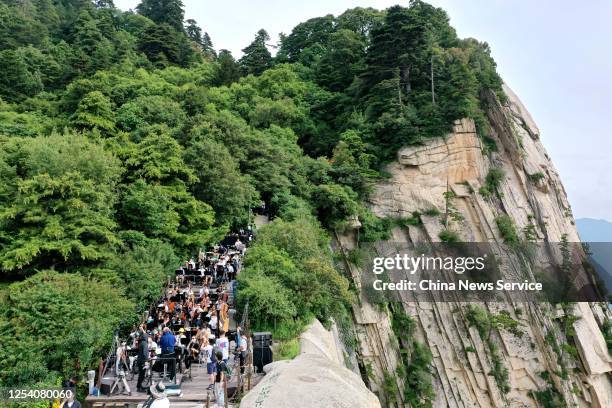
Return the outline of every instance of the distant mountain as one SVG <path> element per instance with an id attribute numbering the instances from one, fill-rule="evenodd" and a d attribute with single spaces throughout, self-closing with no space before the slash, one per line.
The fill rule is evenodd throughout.
<path id="1" fill-rule="evenodd" d="M 577 228 L 582 241 L 587 242 L 612 242 L 612 223 L 602 219 L 581 218 L 576 220 Z"/>
<path id="2" fill-rule="evenodd" d="M 612 293 L 612 223 L 601 219 L 582 218 L 575 221 L 582 241 L 589 243 L 589 248 L 591 253 L 592 263 L 605 284 L 608 291 Z"/>

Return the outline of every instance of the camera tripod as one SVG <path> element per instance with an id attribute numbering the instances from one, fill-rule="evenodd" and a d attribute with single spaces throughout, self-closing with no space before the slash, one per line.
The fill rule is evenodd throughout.
<path id="1" fill-rule="evenodd" d="M 107 358 L 107 364 L 106 366 L 108 370 L 108 363 L 112 360 L 112 356 L 115 355 L 115 373 L 116 375 L 115 380 L 110 390 L 110 395 L 113 395 L 116 389 L 122 388 L 122 393 L 127 393 L 127 395 L 131 395 L 131 390 L 126 378 L 126 372 L 130 370 L 126 363 L 122 358 L 123 353 L 125 353 L 125 349 L 121 345 L 118 334 L 116 332 L 113 342 L 109 355 Z M 116 355 L 118 351 L 122 351 L 120 355 Z"/>

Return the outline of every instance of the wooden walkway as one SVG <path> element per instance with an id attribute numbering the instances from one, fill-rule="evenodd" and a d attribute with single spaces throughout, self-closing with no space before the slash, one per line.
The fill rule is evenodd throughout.
<path id="1" fill-rule="evenodd" d="M 212 386 L 209 390 L 210 378 L 206 371 L 206 362 L 200 363 L 193 363 L 190 369 L 179 374 L 177 365 L 176 383 L 165 378 L 163 382 L 169 390 L 168 395 L 172 407 L 189 408 L 205 408 L 209 405 L 214 407 L 214 394 Z M 121 384 L 114 391 L 112 395 L 88 396 L 85 401 L 89 407 L 128 407 L 132 408 L 136 407 L 148 398 L 148 394 L 137 392 L 137 375 L 127 374 L 126 379 L 131 392 L 127 392 Z M 238 359 L 230 352 L 230 357 L 227 364 L 232 370 L 232 375 L 227 384 L 227 400 L 230 402 L 238 396 L 236 390 L 239 383 L 239 371 Z M 110 381 L 111 385 L 115 382 L 115 370 L 110 367 L 102 381 L 106 383 Z M 231 333 L 236 329 L 235 310 L 229 309 L 229 326 Z M 250 388 L 254 387 L 264 375 L 253 373 L 250 377 Z M 154 371 L 153 377 L 154 384 L 162 380 L 162 374 Z M 230 337 L 230 350 L 235 350 L 235 340 Z M 243 380 L 246 393 L 248 380 L 245 373 Z M 181 390 L 175 394 L 169 389 L 176 387 Z M 200 290 L 200 286 L 193 286 L 194 293 Z M 229 302 L 234 303 L 231 297 Z"/>
<path id="2" fill-rule="evenodd" d="M 206 389 L 210 384 L 209 376 L 206 372 L 206 363 L 201 364 L 192 364 L 191 370 L 187 370 L 184 374 L 177 373 L 177 383 L 180 388 L 180 395 L 168 395 L 172 407 L 200 407 L 205 408 L 208 402 L 212 407 L 214 403 L 214 393 L 212 389 Z M 120 392 L 115 391 L 113 395 L 88 396 L 85 400 L 90 407 L 135 407 L 146 400 L 148 395 L 144 393 L 140 393 L 136 392 L 136 388 L 137 376 L 128 376 L 127 380 L 132 392 L 130 396 L 120 388 Z M 227 364 L 234 370 L 232 377 L 229 381 L 227 387 L 227 393 L 230 400 L 234 396 L 239 379 L 232 356 Z M 263 374 L 253 374 L 251 377 L 251 388 L 256 385 L 263 376 Z M 165 380 L 164 383 L 167 387 L 172 387 L 174 382 Z M 160 374 L 155 372 L 154 377 L 154 381 L 160 381 Z M 244 378 L 245 384 L 247 380 L 245 374 Z"/>

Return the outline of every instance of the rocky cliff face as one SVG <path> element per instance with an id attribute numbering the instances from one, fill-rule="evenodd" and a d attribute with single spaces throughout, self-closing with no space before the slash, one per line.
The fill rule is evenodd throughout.
<path id="1" fill-rule="evenodd" d="M 449 225 L 465 242 L 502 242 L 495 218 L 507 213 L 519 232 L 528 231 L 533 240 L 540 242 L 579 241 L 571 211 L 561 180 L 539 138 L 539 130 L 523 105 L 513 92 L 505 87 L 508 101 L 502 104 L 491 94 L 488 99 L 488 117 L 492 138 L 485 143 L 478 137 L 472 120 L 457 121 L 453 132 L 443 139 L 432 140 L 422 146 L 402 148 L 398 153 L 397 160 L 387 167 L 391 177 L 376 186 L 370 202 L 373 213 L 381 217 L 409 217 L 416 211 L 421 212 L 422 225 L 394 228 L 390 241 L 376 243 L 382 252 L 387 245 L 400 243 L 437 242 L 444 226 L 439 215 L 424 215 L 425 210 L 434 208 L 444 212 L 448 190 L 453 192 L 450 204 L 458 215 Z M 514 407 L 541 406 L 536 393 L 554 390 L 554 396 L 569 406 L 612 407 L 612 363 L 600 328 L 609 312 L 603 304 L 578 303 L 562 308 L 547 304 L 521 303 L 507 297 L 502 301 L 480 305 L 493 314 L 504 311 L 522 328 L 520 337 L 504 329 L 494 330 L 486 342 L 466 320 L 466 304 L 459 302 L 430 303 L 402 302 L 403 311 L 417 320 L 417 337 L 432 350 L 436 407 Z M 369 387 L 380 395 L 383 378 L 391 373 L 400 391 L 403 387 L 403 377 L 395 373 L 400 361 L 401 333 L 393 333 L 388 312 L 362 298 L 354 310 L 361 362 L 371 371 Z M 480 194 L 492 169 L 504 175 L 494 195 Z M 338 236 L 336 244 L 346 253 L 356 247 L 355 231 Z M 495 364 L 501 363 L 509 371 L 508 388 L 501 387 L 492 374 Z M 347 261 L 347 265 L 356 286 L 360 286 L 367 271 Z M 577 353 L 565 353 L 567 329 L 562 329 L 560 321 L 567 322 L 575 334 L 572 341 Z M 394 398 L 387 398 L 386 405 L 404 405 L 403 394 L 399 392 Z M 498 352 L 495 358 L 488 343 L 493 343 Z"/>

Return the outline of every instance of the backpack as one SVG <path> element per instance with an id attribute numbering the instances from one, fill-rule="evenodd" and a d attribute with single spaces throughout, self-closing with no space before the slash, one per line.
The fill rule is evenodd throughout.
<path id="1" fill-rule="evenodd" d="M 227 378 L 231 378 L 232 376 L 232 370 L 230 366 L 226 363 L 224 363 L 225 367 L 224 372 Z"/>

